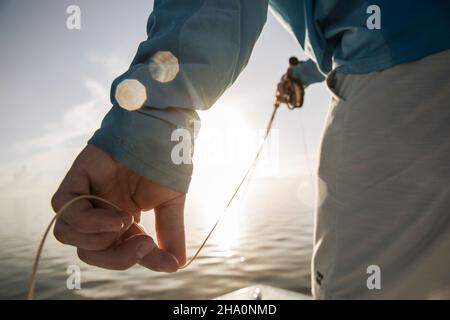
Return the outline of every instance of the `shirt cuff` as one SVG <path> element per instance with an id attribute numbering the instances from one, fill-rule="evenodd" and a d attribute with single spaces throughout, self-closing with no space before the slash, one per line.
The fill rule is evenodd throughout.
<path id="1" fill-rule="evenodd" d="M 114 105 L 102 122 L 101 128 L 97 130 L 88 143 L 101 149 L 115 160 L 136 173 L 154 182 L 182 193 L 187 193 L 193 170 L 192 160 L 194 137 L 196 133 L 195 124 L 199 120 L 197 115 L 194 111 L 189 114 L 190 119 L 186 119 L 186 112 L 177 109 L 157 110 L 152 114 L 150 110 L 130 112 Z M 178 164 L 172 158 L 174 149 L 180 141 L 171 137 L 175 129 L 183 129 L 189 139 L 188 143 L 191 147 L 183 152 L 189 152 L 188 160 Z M 174 124 L 177 120 L 179 124 Z"/>
<path id="2" fill-rule="evenodd" d="M 305 88 L 310 85 L 316 83 L 324 81 L 325 77 L 318 69 L 316 63 L 312 60 L 306 60 L 308 61 L 301 62 L 294 68 L 293 73 L 293 77 L 299 79 Z"/>

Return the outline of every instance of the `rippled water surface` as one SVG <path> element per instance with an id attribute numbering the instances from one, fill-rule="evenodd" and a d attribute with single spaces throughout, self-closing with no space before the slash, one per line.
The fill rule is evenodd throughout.
<path id="1" fill-rule="evenodd" d="M 39 270 L 36 295 L 38 299 L 208 299 L 253 284 L 265 284 L 305 293 L 310 292 L 310 259 L 312 247 L 313 208 L 305 204 L 304 197 L 309 195 L 301 193 L 299 178 L 289 178 L 253 181 L 236 203 L 236 208 L 228 213 L 199 257 L 188 269 L 170 275 L 153 272 L 138 266 L 126 271 L 109 271 L 89 266 L 79 261 L 74 248 L 59 244 L 51 235 L 46 244 Z M 0 299 L 20 299 L 24 298 L 30 270 L 39 239 L 52 215 L 47 198 L 43 196 L 35 199 L 1 199 L 0 252 Z M 190 197 L 188 201 L 186 216 L 187 239 L 189 253 L 193 254 L 200 244 L 219 213 L 210 213 L 200 205 L 200 200 Z M 82 275 L 81 290 L 70 290 L 66 289 L 67 267 L 72 264 L 80 265 Z M 147 213 L 143 224 L 150 233 L 153 228 L 152 213 Z"/>

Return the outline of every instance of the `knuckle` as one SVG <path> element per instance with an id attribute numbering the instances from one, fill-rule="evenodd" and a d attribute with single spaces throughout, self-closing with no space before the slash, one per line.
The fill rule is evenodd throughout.
<path id="1" fill-rule="evenodd" d="M 67 244 L 64 231 L 59 223 L 56 223 L 54 228 L 53 230 L 53 234 L 56 239 L 60 242 L 64 244 Z"/>
<path id="2" fill-rule="evenodd" d="M 60 206 L 58 206 L 59 200 L 58 202 L 59 195 L 58 191 L 52 196 L 51 200 L 51 204 L 52 208 L 55 212 L 58 211 L 58 207 Z"/>
<path id="3" fill-rule="evenodd" d="M 78 258 L 82 261 L 88 264 L 90 264 L 90 262 L 88 260 L 87 255 L 85 251 L 79 248 L 78 247 L 77 252 Z"/>

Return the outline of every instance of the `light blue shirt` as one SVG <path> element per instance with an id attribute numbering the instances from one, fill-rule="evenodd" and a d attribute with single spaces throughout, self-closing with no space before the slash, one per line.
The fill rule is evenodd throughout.
<path id="1" fill-rule="evenodd" d="M 237 78 L 249 60 L 252 51 L 265 23 L 269 4 L 269 0 L 154 0 L 154 9 L 149 18 L 147 27 L 148 39 L 141 43 L 128 71 L 113 81 L 111 92 L 113 107 L 89 142 L 103 150 L 116 160 L 148 179 L 181 192 L 187 192 L 192 173 L 192 163 L 175 164 L 171 157 L 173 148 L 179 142 L 172 139 L 174 129 L 186 129 L 193 138 L 196 125 L 200 122 L 195 110 L 208 109 Z M 373 1 L 351 0 L 270 0 L 271 5 L 277 15 L 286 22 L 311 60 L 299 65 L 294 72 L 305 86 L 323 80 L 325 75 L 334 70 L 347 73 L 365 73 L 385 69 L 398 64 L 414 60 L 450 48 L 450 1 L 444 0 L 423 1 L 418 0 L 402 1 L 385 0 Z M 136 111 L 125 111 L 115 99 L 116 87 L 126 79 L 134 79 L 139 81 L 146 90 L 142 108 Z M 161 82 L 150 72 L 149 65 L 154 60 L 155 54 L 162 51 L 169 51 L 178 61 L 179 70 L 174 79 L 168 82 Z M 377 5 L 381 12 L 381 29 L 368 29 L 367 24 L 369 5 Z"/>

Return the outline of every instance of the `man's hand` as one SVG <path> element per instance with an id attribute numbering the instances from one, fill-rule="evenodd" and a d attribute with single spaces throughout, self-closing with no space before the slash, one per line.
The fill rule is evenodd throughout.
<path id="1" fill-rule="evenodd" d="M 296 66 L 301 62 L 295 57 L 291 57 L 289 60 L 289 66 L 287 71 L 282 77 L 280 81 L 277 86 L 275 105 L 277 107 L 281 104 L 286 104 L 290 109 L 295 108 L 300 108 L 303 106 L 304 96 L 304 87 L 300 79 L 294 77 L 293 73 Z"/>
<path id="2" fill-rule="evenodd" d="M 145 267 L 156 271 L 173 272 L 186 263 L 186 256 L 184 226 L 184 211 L 185 195 L 149 181 L 118 163 L 101 150 L 89 144 L 79 155 L 52 199 L 53 210 L 57 211 L 67 202 L 77 196 L 90 194 L 104 198 L 121 208 L 124 212 L 118 212 L 108 205 L 95 201 L 84 199 L 77 202 L 67 209 L 61 217 L 57 219 L 54 230 L 54 235 L 60 242 L 77 247 L 78 256 L 86 263 L 107 269 L 124 270 L 138 263 Z M 136 223 L 140 221 L 140 212 L 152 209 L 155 213 L 156 229 L 158 246 Z"/>

